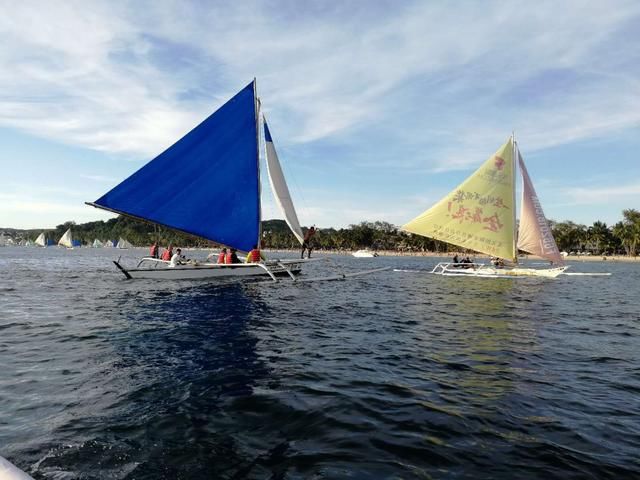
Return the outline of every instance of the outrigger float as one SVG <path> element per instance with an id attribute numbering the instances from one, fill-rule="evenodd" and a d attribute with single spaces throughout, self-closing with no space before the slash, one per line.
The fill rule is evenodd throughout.
<path id="1" fill-rule="evenodd" d="M 260 103 L 256 94 L 256 79 L 177 142 L 94 202 L 87 202 L 88 205 L 202 238 L 241 252 L 248 252 L 261 242 L 260 134 L 264 131 L 265 153 L 268 176 L 276 201 L 293 235 L 302 245 L 304 237 L 266 120 L 260 113 Z M 127 279 L 157 279 L 161 280 L 214 279 L 229 277 L 245 278 L 266 276 L 276 281 L 279 276 L 296 280 L 304 265 L 317 259 L 294 259 L 272 260 L 256 263 L 223 264 L 190 262 L 172 267 L 170 262 L 148 257 L 142 259 L 135 268 L 127 268 L 118 261 L 113 262 Z M 328 276 L 322 279 L 341 279 L 373 272 L 366 271 Z"/>

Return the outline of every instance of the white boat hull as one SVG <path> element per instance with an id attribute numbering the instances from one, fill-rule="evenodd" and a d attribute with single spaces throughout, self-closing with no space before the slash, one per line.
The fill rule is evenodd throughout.
<path id="1" fill-rule="evenodd" d="M 367 250 L 359 250 L 357 251 L 352 253 L 352 257 L 353 256 L 357 258 L 373 258 L 379 256 L 375 253 Z"/>
<path id="2" fill-rule="evenodd" d="M 464 264 L 440 263 L 433 269 L 432 273 L 447 276 L 455 276 L 497 278 L 532 277 L 536 277 L 555 278 L 564 272 L 569 266 L 565 266 L 543 269 L 525 268 L 521 267 L 505 268 L 498 268 L 492 265 L 478 264 Z"/>
<path id="3" fill-rule="evenodd" d="M 127 269 L 114 260 L 114 263 L 127 279 L 177 280 L 190 280 L 222 278 L 268 276 L 287 276 L 299 274 L 303 264 L 314 260 L 286 260 L 255 264 L 214 264 L 208 263 L 192 265 L 191 264 L 169 267 L 169 262 L 149 258 L 142 260 L 138 266 L 151 265 L 146 268 Z"/>

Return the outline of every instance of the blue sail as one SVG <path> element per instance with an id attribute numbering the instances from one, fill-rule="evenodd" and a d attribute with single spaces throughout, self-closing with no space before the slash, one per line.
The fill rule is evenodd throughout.
<path id="1" fill-rule="evenodd" d="M 185 136 L 99 199 L 92 205 L 146 220 L 248 252 L 259 239 L 260 204 L 257 121 L 254 81 L 252 82 Z"/>

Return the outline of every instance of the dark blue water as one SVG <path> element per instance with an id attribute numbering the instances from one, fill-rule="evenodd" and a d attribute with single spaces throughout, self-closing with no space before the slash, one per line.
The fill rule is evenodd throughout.
<path id="1" fill-rule="evenodd" d="M 461 279 L 427 275 L 435 259 L 402 257 L 370 259 L 331 256 L 348 271 L 386 266 L 413 271 L 389 271 L 348 281 L 301 284 L 171 282 L 125 282 L 109 263 L 116 250 L 0 248 L 0 453 L 36 478 L 59 479 L 265 479 L 558 478 L 640 478 L 640 263 L 576 263 L 570 271 L 611 271 L 612 277 L 567 276 L 556 279 Z M 309 277 L 328 274 L 332 263 L 309 265 Z M 144 252 L 132 250 L 123 254 L 129 262 Z"/>

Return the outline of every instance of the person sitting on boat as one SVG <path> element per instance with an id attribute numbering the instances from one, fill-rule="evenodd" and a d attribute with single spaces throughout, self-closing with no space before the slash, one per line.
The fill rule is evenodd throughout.
<path id="1" fill-rule="evenodd" d="M 168 247 L 163 253 L 161 257 L 161 259 L 165 261 L 169 261 L 172 259 L 173 255 L 173 249 L 172 245 L 169 245 Z"/>
<path id="2" fill-rule="evenodd" d="M 219 255 L 218 256 L 217 263 L 219 264 L 223 264 L 225 263 L 225 259 L 227 255 L 227 249 L 223 247 Z"/>
<path id="3" fill-rule="evenodd" d="M 172 255 L 169 267 L 173 268 L 174 267 L 183 263 L 184 258 L 185 257 L 181 255 L 181 249 L 177 247 L 176 252 L 176 253 Z"/>
<path id="4" fill-rule="evenodd" d="M 307 250 L 308 254 L 307 258 L 310 258 L 313 247 L 313 238 L 316 233 L 315 225 L 308 229 L 304 237 L 301 254 L 301 259 L 305 258 L 304 257 L 305 250 Z"/>
<path id="5" fill-rule="evenodd" d="M 455 254 L 453 258 L 453 267 L 457 268 L 459 265 L 460 261 L 457 254 Z"/>
<path id="6" fill-rule="evenodd" d="M 242 263 L 238 257 L 236 252 L 238 251 L 234 248 L 231 248 L 227 253 L 226 257 L 225 258 L 225 264 L 233 264 Z"/>
<path id="7" fill-rule="evenodd" d="M 151 257 L 156 259 L 159 257 L 158 253 L 158 246 L 156 242 L 155 242 L 151 245 L 150 250 L 150 255 Z"/>
<path id="8" fill-rule="evenodd" d="M 258 263 L 261 261 L 266 260 L 264 256 L 261 252 L 257 245 L 254 245 L 253 249 L 249 252 L 248 253 L 246 259 L 246 263 Z"/>

